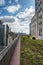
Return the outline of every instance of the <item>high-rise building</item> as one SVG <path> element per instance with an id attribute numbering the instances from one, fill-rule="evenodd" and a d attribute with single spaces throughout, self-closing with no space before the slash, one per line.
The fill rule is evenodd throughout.
<path id="1" fill-rule="evenodd" d="M 4 45 L 7 46 L 8 44 L 8 40 L 9 28 L 7 24 L 2 26 L 4 26 Z"/>
<path id="2" fill-rule="evenodd" d="M 31 35 L 31 22 L 30 24 L 29 28 L 30 26 L 30 30 L 29 34 Z"/>
<path id="3" fill-rule="evenodd" d="M 2 45 L 7 46 L 8 44 L 8 39 L 9 29 L 8 25 L 3 25 L 2 21 L 0 21 L 0 47 Z"/>
<path id="4" fill-rule="evenodd" d="M 37 16 L 36 18 L 37 15 L 36 14 L 32 17 L 31 21 L 30 25 L 31 23 L 30 28 L 30 32 L 31 36 L 36 36 L 37 38 Z"/>
<path id="5" fill-rule="evenodd" d="M 34 32 L 36 30 L 37 38 L 39 36 L 43 36 L 43 0 L 35 0 L 35 15 L 38 15 L 36 17 L 36 21 L 37 25 L 36 26 L 37 30 L 35 28 Z M 32 23 L 31 21 L 32 25 L 34 24 Z M 34 18 L 33 17 L 33 19 L 34 19 Z M 35 22 L 35 21 L 34 20 L 34 22 Z M 32 34 L 32 33 L 31 32 L 31 34 Z"/>
<path id="6" fill-rule="evenodd" d="M 0 45 L 4 45 L 4 26 L 2 25 L 2 21 L 0 19 Z"/>
<path id="7" fill-rule="evenodd" d="M 38 36 L 43 36 L 43 0 L 35 0 L 35 10 L 37 14 L 37 18 L 38 24 L 37 22 L 38 26 Z"/>

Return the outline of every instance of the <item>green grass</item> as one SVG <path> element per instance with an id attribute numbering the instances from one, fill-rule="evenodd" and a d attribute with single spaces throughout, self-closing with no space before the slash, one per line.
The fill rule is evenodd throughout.
<path id="1" fill-rule="evenodd" d="M 21 36 L 21 42 L 20 55 L 20 65 L 43 65 L 43 40 L 32 40 L 27 36 Z"/>

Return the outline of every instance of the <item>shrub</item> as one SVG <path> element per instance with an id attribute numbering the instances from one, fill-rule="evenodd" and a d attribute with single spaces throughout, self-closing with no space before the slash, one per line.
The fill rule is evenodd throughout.
<path id="1" fill-rule="evenodd" d="M 23 37 L 23 40 L 25 40 L 25 37 Z"/>
<path id="2" fill-rule="evenodd" d="M 33 40 L 36 40 L 36 37 L 32 37 Z"/>
<path id="3" fill-rule="evenodd" d="M 27 37 L 29 38 L 31 36 L 28 35 Z"/>

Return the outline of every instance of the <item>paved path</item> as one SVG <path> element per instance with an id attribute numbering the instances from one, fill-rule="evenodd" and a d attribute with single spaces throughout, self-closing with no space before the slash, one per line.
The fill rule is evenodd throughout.
<path id="1" fill-rule="evenodd" d="M 16 47 L 14 51 L 14 53 L 12 57 L 11 61 L 9 65 L 20 65 L 20 38 L 19 40 Z"/>

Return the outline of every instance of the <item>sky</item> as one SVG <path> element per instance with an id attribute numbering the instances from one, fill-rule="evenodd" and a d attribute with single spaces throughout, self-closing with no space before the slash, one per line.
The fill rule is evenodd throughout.
<path id="1" fill-rule="evenodd" d="M 18 32 L 22 33 L 26 33 L 29 34 L 29 23 L 31 22 L 31 18 L 34 16 L 35 10 L 35 0 L 0 0 L 0 20 L 1 20 L 5 23 L 3 24 L 8 24 L 9 26 L 13 32 L 17 32 L 18 34 Z"/>

